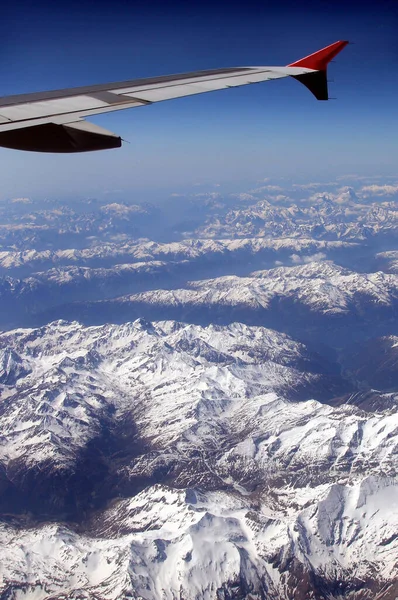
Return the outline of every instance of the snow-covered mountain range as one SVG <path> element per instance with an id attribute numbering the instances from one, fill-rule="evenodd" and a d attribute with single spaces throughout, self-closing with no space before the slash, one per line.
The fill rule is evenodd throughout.
<path id="1" fill-rule="evenodd" d="M 258 256 L 269 260 L 271 264 L 282 257 L 287 261 L 290 257 L 299 255 L 308 261 L 313 255 L 324 254 L 331 257 L 349 251 L 354 252 L 358 244 L 353 242 L 317 240 L 313 238 L 272 238 L 254 237 L 245 239 L 185 239 L 177 242 L 165 243 L 145 240 L 100 244 L 81 249 L 49 250 L 38 251 L 34 249 L 20 251 L 12 250 L 0 251 L 0 266 L 6 274 L 22 272 L 41 272 L 47 269 L 79 265 L 94 268 L 109 268 L 116 264 L 144 263 L 156 261 L 189 261 L 191 266 L 203 259 L 217 263 L 238 262 L 254 258 Z"/>
<path id="2" fill-rule="evenodd" d="M 245 277 L 232 275 L 196 281 L 189 281 L 174 289 L 158 289 L 102 300 L 84 301 L 57 306 L 35 317 L 40 323 L 61 317 L 68 320 L 74 319 L 90 324 L 113 322 L 119 323 L 143 317 L 149 320 L 171 319 L 204 325 L 212 323 L 225 324 L 238 321 L 251 325 L 264 325 L 317 344 L 328 344 L 338 349 L 356 341 L 398 333 L 398 275 L 380 272 L 372 273 L 358 273 L 326 261 L 317 261 L 288 267 L 279 267 L 254 272 Z"/>
<path id="3" fill-rule="evenodd" d="M 392 409 L 365 412 L 355 406 L 319 404 L 316 390 L 333 389 L 340 395 L 345 384 L 336 375 L 324 373 L 323 361 L 298 342 L 275 331 L 238 324 L 204 327 L 168 322 L 138 322 L 87 328 L 75 323 L 57 322 L 36 330 L 19 330 L 1 334 L 1 411 L 2 433 L 0 441 L 2 523 L 0 531 L 1 597 L 20 598 L 143 598 L 147 600 L 217 598 L 395 598 L 398 542 L 396 463 L 398 424 L 394 395 Z"/>

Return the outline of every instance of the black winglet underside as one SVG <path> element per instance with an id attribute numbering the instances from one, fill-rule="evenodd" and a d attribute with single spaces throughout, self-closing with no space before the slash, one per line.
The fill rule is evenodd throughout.
<path id="1" fill-rule="evenodd" d="M 293 76 L 292 77 L 304 85 L 315 96 L 317 100 L 328 100 L 329 98 L 328 94 L 327 75 L 326 70 L 321 70 L 319 71 Z"/>

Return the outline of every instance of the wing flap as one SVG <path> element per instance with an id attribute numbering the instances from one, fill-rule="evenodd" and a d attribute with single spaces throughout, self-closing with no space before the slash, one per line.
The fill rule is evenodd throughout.
<path id="1" fill-rule="evenodd" d="M 13 121 L 17 121 L 60 114 L 77 112 L 85 109 L 100 108 L 106 107 L 107 103 L 97 99 L 87 96 L 76 96 L 70 98 L 42 101 L 31 103 L 27 103 L 8 107 L 0 108 L 0 113 L 2 117 Z"/>

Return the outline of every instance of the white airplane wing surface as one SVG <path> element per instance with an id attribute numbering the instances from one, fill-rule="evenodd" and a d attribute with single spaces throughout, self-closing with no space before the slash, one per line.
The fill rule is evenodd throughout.
<path id="1" fill-rule="evenodd" d="M 45 152 L 81 152 L 120 147 L 122 143 L 121 137 L 83 119 L 87 117 L 113 111 L 143 106 L 157 102 L 202 93 L 287 77 L 293 77 L 302 83 L 320 100 L 328 100 L 326 72 L 328 63 L 347 45 L 347 41 L 339 41 L 290 65 L 279 67 L 250 67 L 228 68 L 105 84 L 4 97 L 0 99 L 0 146 L 22 150 Z"/>

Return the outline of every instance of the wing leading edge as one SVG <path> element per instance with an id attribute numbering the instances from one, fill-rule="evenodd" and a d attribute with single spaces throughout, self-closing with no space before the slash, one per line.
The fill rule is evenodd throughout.
<path id="1" fill-rule="evenodd" d="M 86 122 L 84 118 L 103 113 L 148 105 L 157 102 L 202 93 L 292 76 L 302 83 L 320 100 L 328 100 L 326 72 L 329 61 L 347 45 L 347 41 L 340 41 L 285 67 L 248 67 L 220 69 L 145 79 L 59 90 L 0 98 L 0 146 L 22 150 L 63 153 L 82 152 L 120 147 L 123 142 L 120 137 L 96 125 Z"/>

